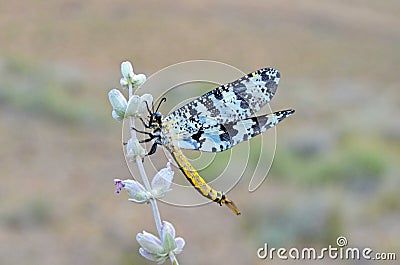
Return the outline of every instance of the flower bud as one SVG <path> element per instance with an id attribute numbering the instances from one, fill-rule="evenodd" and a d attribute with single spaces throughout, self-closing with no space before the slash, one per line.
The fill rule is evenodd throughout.
<path id="1" fill-rule="evenodd" d="M 179 237 L 175 238 L 175 241 L 177 246 L 175 250 L 174 251 L 175 254 L 180 254 L 182 252 L 185 245 L 185 241 L 182 237 Z"/>
<path id="2" fill-rule="evenodd" d="M 161 232 L 163 238 L 165 234 L 169 234 L 173 237 L 175 237 L 175 229 L 171 223 L 167 221 L 163 221 L 162 231 Z"/>
<path id="3" fill-rule="evenodd" d="M 120 80 L 120 84 L 123 89 L 128 89 L 129 82 L 124 78 L 121 78 Z"/>
<path id="4" fill-rule="evenodd" d="M 146 80 L 146 76 L 143 74 L 137 74 L 139 75 L 134 75 L 131 80 L 132 80 L 132 84 L 134 87 L 138 87 L 142 85 Z"/>
<path id="5" fill-rule="evenodd" d="M 161 254 L 165 253 L 161 240 L 152 234 L 145 231 L 142 232 L 144 233 L 138 233 L 136 237 L 137 240 L 141 247 L 145 250 L 153 254 Z"/>
<path id="6" fill-rule="evenodd" d="M 140 203 L 144 203 L 148 202 L 152 195 L 138 182 L 134 180 L 129 179 L 123 180 L 118 179 L 114 179 L 114 182 L 116 186 L 116 191 L 114 193 L 119 194 L 123 188 L 124 188 L 130 197 L 128 200 L 133 202 Z"/>
<path id="7" fill-rule="evenodd" d="M 123 77 L 120 80 L 121 87 L 125 89 L 129 88 L 130 83 L 131 84 L 133 88 L 141 86 L 146 80 L 146 76 L 143 74 L 137 74 L 139 75 L 134 74 L 132 64 L 128 61 L 124 61 L 126 62 L 121 63 L 121 72 Z"/>
<path id="8" fill-rule="evenodd" d="M 109 98 L 109 100 L 113 108 L 112 114 L 113 118 L 120 121 L 124 118 L 126 109 L 127 107 L 127 103 L 126 99 L 120 91 L 116 89 L 112 89 L 108 94 Z"/>
<path id="9" fill-rule="evenodd" d="M 162 238 L 163 246 L 166 252 L 171 252 L 171 251 L 176 254 L 180 254 L 183 250 L 185 243 L 184 239 L 180 237 L 175 238 L 175 229 L 172 224 L 166 221 L 163 221 L 163 224 L 161 232 Z"/>
<path id="10" fill-rule="evenodd" d="M 141 96 L 134 95 L 130 98 L 127 104 L 126 116 L 140 117 L 141 116 L 147 113 L 147 106 L 151 106 L 150 105 L 153 100 L 153 96 L 149 94 L 145 94 Z"/>
<path id="11" fill-rule="evenodd" d="M 121 71 L 123 78 L 127 80 L 131 80 L 133 78 L 134 74 L 132 65 L 129 61 L 125 61 L 121 63 Z"/>
<path id="12" fill-rule="evenodd" d="M 127 144 L 126 147 L 126 157 L 130 162 L 134 162 L 136 161 L 136 157 L 140 157 L 143 158 L 146 154 L 146 150 L 142 147 L 137 139 L 136 138 L 133 142 L 132 138 L 130 139 L 129 139 Z"/>
<path id="13" fill-rule="evenodd" d="M 128 179 L 128 180 L 121 181 L 124 186 L 125 191 L 126 190 L 130 197 L 129 201 L 135 202 L 138 203 L 143 203 L 148 202 L 151 196 L 146 190 L 143 186 L 143 185 L 138 182 L 137 181 Z"/>
<path id="14" fill-rule="evenodd" d="M 145 258 L 151 261 L 158 262 L 156 263 L 160 264 L 164 263 L 167 259 L 168 257 L 167 255 L 163 256 L 162 256 L 155 254 L 152 253 L 142 248 L 139 248 L 139 253 Z"/>
<path id="15" fill-rule="evenodd" d="M 164 248 L 166 252 L 174 251 L 177 247 L 177 245 L 174 238 L 168 233 L 166 233 L 163 239 L 163 248 Z"/>
<path id="16" fill-rule="evenodd" d="M 160 170 L 154 177 L 151 184 L 152 188 L 152 192 L 155 197 L 157 198 L 161 198 L 165 196 L 167 192 L 171 190 L 170 188 L 172 181 L 174 173 L 175 172 L 171 169 L 170 162 L 167 162 L 167 167 Z"/>
<path id="17" fill-rule="evenodd" d="M 116 120 L 121 122 L 124 118 L 123 116 L 119 116 L 114 109 L 112 112 L 112 117 Z"/>
<path id="18" fill-rule="evenodd" d="M 135 95 L 131 96 L 127 104 L 127 106 L 126 115 L 129 116 L 139 117 L 140 116 L 139 111 L 141 101 L 139 96 L 138 95 Z"/>
<path id="19" fill-rule="evenodd" d="M 176 260 L 175 255 L 181 253 L 185 244 L 185 242 L 182 237 L 174 238 L 175 234 L 175 230 L 171 223 L 164 221 L 161 232 L 162 240 L 151 234 L 144 231 L 142 233 L 138 233 L 136 238 L 141 247 L 138 252 L 144 257 L 152 261 L 155 261 L 160 264 L 164 262 L 169 258 L 172 260 Z"/>

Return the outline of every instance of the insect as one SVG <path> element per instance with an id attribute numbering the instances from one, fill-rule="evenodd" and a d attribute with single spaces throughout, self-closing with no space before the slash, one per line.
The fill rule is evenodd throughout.
<path id="1" fill-rule="evenodd" d="M 171 154 L 182 172 L 188 180 L 203 196 L 212 200 L 220 205 L 224 204 L 236 214 L 241 214 L 234 202 L 227 198 L 224 192 L 213 189 L 199 174 L 182 153 L 180 149 L 189 149 L 207 152 L 219 152 L 224 151 L 243 141 L 246 141 L 277 125 L 281 121 L 295 112 L 292 108 L 260 116 L 253 115 L 272 99 L 276 92 L 280 77 L 279 71 L 272 68 L 264 68 L 248 74 L 237 80 L 214 89 L 163 117 L 158 110 L 165 97 L 161 100 L 156 110 L 154 110 L 154 103 L 151 110 L 148 105 L 149 119 L 147 123 L 142 119 L 141 120 L 145 128 L 153 130 L 152 132 L 140 131 L 134 128 L 132 129 L 150 136 L 140 142 L 147 142 L 154 141 L 148 155 L 155 154 L 158 145 L 164 146 Z"/>

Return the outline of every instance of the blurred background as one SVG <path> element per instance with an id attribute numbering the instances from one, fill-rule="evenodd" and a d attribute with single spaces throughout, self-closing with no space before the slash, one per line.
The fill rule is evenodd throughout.
<path id="1" fill-rule="evenodd" d="M 195 208 L 181 208 L 159 204 L 162 217 L 174 224 L 178 235 L 184 237 L 187 244 L 179 259 L 182 264 L 274 264 L 289 262 L 257 259 L 256 251 L 266 243 L 276 248 L 336 246 L 337 236 L 346 236 L 350 247 L 369 247 L 378 252 L 400 252 L 400 198 L 399 193 L 400 125 L 398 116 L 400 112 L 399 74 L 400 58 L 400 1 L 394 1 L 227 1 L 29 1 L 3 1 L 0 7 L 0 264 L 50 264 L 154 264 L 139 256 L 135 235 L 143 230 L 156 233 L 149 206 L 129 204 L 126 194 L 115 196 L 113 179 L 130 177 L 121 148 L 121 124 L 112 119 L 107 93 L 111 88 L 119 87 L 120 63 L 126 60 L 132 61 L 135 72 L 150 75 L 171 64 L 194 59 L 208 59 L 228 63 L 246 72 L 269 66 L 281 70 L 282 76 L 277 95 L 271 105 L 273 109 L 295 108 L 297 113 L 279 126 L 276 156 L 267 180 L 255 193 L 248 193 L 246 180 L 229 194 L 240 208 L 243 214 L 237 218 L 229 210 L 213 204 Z M 324 264 L 337 264 L 336 261 L 325 259 Z M 184 178 L 177 171 L 174 178 Z M 312 261 L 297 261 L 302 264 Z"/>

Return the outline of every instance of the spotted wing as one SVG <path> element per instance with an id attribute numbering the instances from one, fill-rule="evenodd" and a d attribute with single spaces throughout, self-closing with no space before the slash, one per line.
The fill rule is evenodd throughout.
<path id="1" fill-rule="evenodd" d="M 248 140 L 257 135 L 262 133 L 275 126 L 284 119 L 293 114 L 294 110 L 291 109 L 280 111 L 270 114 L 261 116 L 246 118 L 246 119 L 234 122 L 229 122 L 225 124 L 221 124 L 208 128 L 202 128 L 193 134 L 186 134 L 179 138 L 173 139 L 173 144 L 179 148 L 197 150 L 208 152 L 220 152 L 226 150 L 239 143 Z"/>
<path id="2" fill-rule="evenodd" d="M 180 135 L 193 134 L 197 132 L 201 129 L 205 130 L 213 128 L 221 124 L 226 124 L 233 123 L 247 118 L 253 115 L 272 99 L 275 94 L 280 78 L 280 72 L 272 68 L 264 68 L 249 74 L 233 82 L 218 87 L 183 106 L 166 116 L 163 121 L 169 129 L 164 133 L 171 135 Z"/>

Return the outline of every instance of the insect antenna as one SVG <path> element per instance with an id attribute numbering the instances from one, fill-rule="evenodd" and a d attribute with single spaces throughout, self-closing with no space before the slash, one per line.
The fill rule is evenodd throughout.
<path id="1" fill-rule="evenodd" d="M 160 107 L 163 102 L 167 102 L 165 101 L 167 100 L 164 96 L 159 103 L 157 107 L 155 112 L 159 112 L 158 111 Z"/>
<path id="2" fill-rule="evenodd" d="M 150 114 L 154 113 L 154 106 L 152 102 L 152 105 L 153 113 L 152 111 L 152 110 L 150 110 L 149 106 L 147 101 L 144 101 L 144 102 L 146 105 L 146 107 L 150 115 L 152 115 Z"/>
<path id="3" fill-rule="evenodd" d="M 152 113 L 151 111 L 152 114 L 155 113 L 154 110 L 154 101 L 152 101 Z"/>

